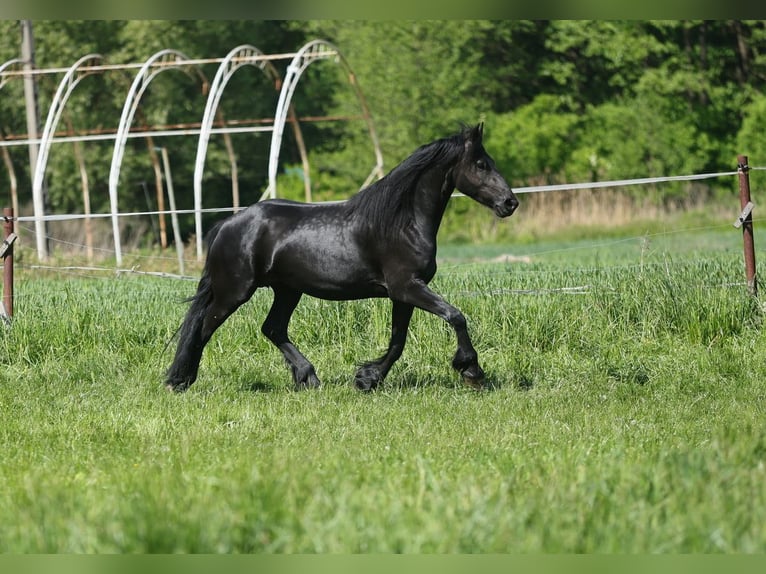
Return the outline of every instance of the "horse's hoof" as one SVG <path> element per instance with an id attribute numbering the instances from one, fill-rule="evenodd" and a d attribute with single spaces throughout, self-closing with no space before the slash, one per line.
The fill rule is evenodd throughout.
<path id="1" fill-rule="evenodd" d="M 381 378 L 380 371 L 375 367 L 368 365 L 360 367 L 355 376 L 354 384 L 357 389 L 364 392 L 370 392 L 375 390 L 381 382 Z"/>
<path id="2" fill-rule="evenodd" d="M 468 386 L 475 390 L 479 391 L 484 389 L 484 378 L 483 376 L 476 378 L 463 375 L 463 383 Z"/>
<path id="3" fill-rule="evenodd" d="M 317 389 L 321 387 L 321 383 L 317 376 L 310 376 L 304 380 L 296 382 L 295 387 L 296 391 L 300 391 L 308 389 Z"/>
<path id="4" fill-rule="evenodd" d="M 462 370 L 460 373 L 462 377 L 464 384 L 476 390 L 482 390 L 484 387 L 484 382 L 485 376 L 484 372 L 479 365 L 475 365 Z"/>
<path id="5" fill-rule="evenodd" d="M 356 389 L 363 392 L 371 392 L 375 390 L 378 386 L 377 382 L 360 378 L 356 378 L 354 382 Z"/>
<path id="6" fill-rule="evenodd" d="M 170 383 L 166 383 L 165 388 L 168 392 L 173 393 L 181 393 L 186 391 L 188 387 L 189 386 L 183 385 L 174 385 Z"/>
<path id="7" fill-rule="evenodd" d="M 295 391 L 300 392 L 312 389 L 319 389 L 321 385 L 317 384 L 301 383 L 299 383 L 295 385 Z"/>

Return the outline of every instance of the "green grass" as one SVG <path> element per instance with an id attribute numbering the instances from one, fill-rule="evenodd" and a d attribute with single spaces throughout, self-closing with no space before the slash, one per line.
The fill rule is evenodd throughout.
<path id="1" fill-rule="evenodd" d="M 453 333 L 436 318 L 416 312 L 405 353 L 379 392 L 361 395 L 351 387 L 355 364 L 380 354 L 387 344 L 389 303 L 382 301 L 335 303 L 304 299 L 291 324 L 294 341 L 314 363 L 324 386 L 317 391 L 295 392 L 280 354 L 259 333 L 272 295 L 264 290 L 227 322 L 206 349 L 199 380 L 185 395 L 168 394 L 160 385 L 174 348 L 163 349 L 182 317 L 193 283 L 147 277 L 63 277 L 19 271 L 14 325 L 2 331 L 0 343 L 0 550 L 7 552 L 762 552 L 766 550 L 766 349 L 760 304 L 742 286 L 741 240 L 735 232 L 709 231 L 522 246 L 444 246 L 434 288 L 464 311 L 491 385 L 479 394 L 461 385 L 449 364 L 455 345 Z M 506 253 L 529 256 L 530 263 L 489 263 L 476 260 Z M 576 294 L 561 287 L 588 287 Z"/>

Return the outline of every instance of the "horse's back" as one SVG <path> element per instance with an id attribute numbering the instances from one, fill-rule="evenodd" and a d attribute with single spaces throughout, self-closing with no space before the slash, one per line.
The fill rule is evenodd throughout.
<path id="1" fill-rule="evenodd" d="M 211 248 L 209 257 L 217 257 L 221 274 L 235 269 L 238 274 L 252 276 L 258 286 L 284 287 L 326 299 L 352 299 L 385 296 L 381 271 L 376 265 L 372 246 L 360 234 L 360 230 L 341 202 L 326 204 L 310 204 L 280 199 L 260 201 L 230 218 L 221 228 Z"/>

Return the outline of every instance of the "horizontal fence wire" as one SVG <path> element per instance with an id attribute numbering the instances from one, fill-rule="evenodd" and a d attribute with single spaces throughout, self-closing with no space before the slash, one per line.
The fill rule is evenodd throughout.
<path id="1" fill-rule="evenodd" d="M 571 190 L 592 189 L 615 187 L 626 187 L 636 185 L 646 185 L 660 183 L 683 181 L 692 181 L 716 178 L 737 175 L 739 171 L 731 171 L 727 172 L 722 172 L 702 174 L 675 176 L 653 177 L 595 182 L 534 186 L 514 188 L 514 193 L 526 193 Z"/>
<path id="2" fill-rule="evenodd" d="M 513 191 L 518 194 L 529 193 L 537 193 L 572 190 L 614 188 L 682 181 L 694 181 L 738 175 L 738 171 L 721 172 L 675 176 L 668 176 L 589 182 L 548 185 L 514 187 Z M 85 214 L 52 214 L 41 216 L 15 216 L 14 220 L 20 222 L 51 221 L 61 221 L 118 217 L 154 216 L 175 214 L 182 215 L 201 213 L 221 213 L 232 212 L 244 208 L 223 207 L 221 208 L 203 208 L 199 210 L 192 209 L 105 213 Z M 764 171 L 766 167 L 749 167 L 749 171 Z M 456 192 L 452 197 L 464 197 L 462 193 Z M 325 201 L 313 203 L 337 203 L 337 201 Z"/>
<path id="3" fill-rule="evenodd" d="M 110 274 L 115 276 L 130 275 L 150 276 L 161 278 L 168 278 L 189 281 L 198 281 L 199 277 L 169 273 L 158 271 L 143 271 L 135 267 L 128 269 L 112 268 L 89 266 L 57 266 L 35 265 L 22 265 L 21 268 L 31 270 L 39 270 L 61 272 L 86 272 L 91 273 L 93 272 Z"/>
<path id="4" fill-rule="evenodd" d="M 12 218 L 16 221 L 21 222 L 47 221 L 52 222 L 89 219 L 110 218 L 114 216 L 121 217 L 153 216 L 164 215 L 185 215 L 197 213 L 220 213 L 233 212 L 240 208 L 226 207 L 224 208 L 205 208 L 198 210 L 192 209 L 132 212 L 103 213 L 87 214 L 52 214 L 38 217 L 34 216 L 21 216 Z"/>
<path id="5" fill-rule="evenodd" d="M 83 266 L 63 266 L 16 263 L 17 268 L 25 270 L 49 272 L 91 278 L 124 277 L 128 276 L 178 280 L 188 282 L 196 282 L 200 277 L 157 271 L 142 271 L 139 264 L 129 268 L 117 269 L 113 267 Z M 519 187 L 514 188 L 514 193 L 540 193 L 557 191 L 612 188 L 680 181 L 696 181 L 738 175 L 738 171 L 675 176 L 641 178 L 595 182 Z M 689 227 L 602 241 L 588 245 L 579 245 L 513 255 L 515 260 L 498 262 L 513 263 L 562 252 L 603 248 L 622 243 L 647 241 L 659 237 L 673 234 L 688 233 L 731 227 L 731 223 L 719 225 Z M 518 289 L 496 288 L 485 291 L 467 290 L 454 291 L 451 295 L 474 297 L 512 295 L 583 295 L 596 289 L 601 293 L 605 288 L 589 285 L 570 286 L 538 289 Z M 152 216 L 178 214 L 195 214 L 197 210 L 191 209 L 157 211 L 87 214 L 53 214 L 38 218 L 31 216 L 21 216 L 12 218 L 19 222 L 32 222 L 37 220 L 54 221 L 80 220 L 90 218 Z M 441 262 L 441 274 L 449 275 L 476 265 L 486 265 L 494 261 L 480 259 L 475 261 Z M 177 257 L 158 255 L 132 254 L 136 259 L 149 261 L 156 260 L 178 261 Z M 609 269 L 646 269 L 654 264 L 642 262 L 608 266 Z M 199 210 L 203 213 L 218 213 L 235 212 L 237 208 L 225 207 L 221 208 L 206 208 Z M 603 268 L 563 268 L 558 271 L 579 274 L 589 271 L 596 272 Z M 50 240 L 73 247 L 84 249 L 85 245 L 65 241 L 49 236 Z M 103 248 L 93 248 L 103 253 L 113 254 L 114 250 Z M 724 287 L 738 287 L 746 283 L 727 283 Z M 748 167 L 752 171 L 765 171 L 766 167 Z M 195 264 L 197 259 L 185 259 L 186 263 Z M 21 226 L 25 230 L 34 233 L 33 228 Z M 465 197 L 457 191 L 454 196 Z M 764 221 L 754 218 L 753 222 Z"/>
<path id="6" fill-rule="evenodd" d="M 606 240 L 600 240 L 591 244 L 562 247 L 537 251 L 522 252 L 513 254 L 511 258 L 505 259 L 502 255 L 496 260 L 483 258 L 459 262 L 443 261 L 441 266 L 442 272 L 449 272 L 457 268 L 467 267 L 473 265 L 485 265 L 491 263 L 528 263 L 538 257 L 574 251 L 604 248 L 624 243 L 639 242 L 644 242 L 671 235 L 718 230 L 733 227 L 731 223 L 714 225 L 686 227 Z M 58 269 L 97 271 L 114 274 L 157 274 L 154 272 L 142 272 L 135 266 L 129 269 L 116 269 L 112 267 L 60 267 L 40 265 L 30 265 L 16 263 L 17 267 L 23 269 L 53 270 Z M 174 256 L 154 254 L 147 255 L 137 254 L 131 254 L 133 258 L 152 261 L 159 260 L 170 262 L 177 262 L 178 258 Z M 48 239 L 57 243 L 84 250 L 86 246 L 82 244 L 61 240 L 47 235 Z M 197 280 L 198 277 L 187 276 L 168 273 L 163 274 L 169 278 L 178 278 L 186 280 Z M 94 250 L 109 254 L 115 253 L 112 249 L 94 247 Z M 184 259 L 185 263 L 192 265 L 197 263 L 196 258 Z M 766 218 L 753 218 L 753 223 L 764 222 Z M 20 226 L 25 230 L 33 233 L 35 229 L 25 226 Z"/>
<path id="7" fill-rule="evenodd" d="M 514 273 L 532 278 L 544 272 L 542 269 L 514 261 L 494 265 L 492 259 L 449 263 L 440 262 L 440 271 L 436 278 L 439 290 L 445 297 L 477 298 L 515 296 L 574 296 L 595 293 L 607 295 L 617 293 L 616 289 L 609 284 L 599 284 L 602 275 L 612 275 L 616 272 L 649 272 L 666 269 L 668 261 L 646 261 L 600 266 L 556 267 L 556 273 L 570 285 L 534 288 L 511 288 L 498 285 L 496 279 L 491 279 L 486 289 L 450 284 L 454 279 L 480 266 L 483 277 L 499 277 Z M 171 279 L 178 283 L 193 283 L 199 280 L 198 276 L 183 275 L 159 271 L 142 271 L 139 264 L 129 268 L 66 265 L 17 264 L 19 270 L 37 271 L 87 279 L 110 279 L 119 278 L 123 281 L 129 278 L 138 281 L 137 285 L 147 286 L 141 279 Z M 518 256 L 522 260 L 526 257 L 533 258 L 563 251 L 597 249 L 628 242 L 640 242 L 672 234 L 689 233 L 733 227 L 728 225 L 697 226 L 639 235 L 586 245 L 544 251 Z M 723 282 L 712 285 L 705 282 L 705 287 L 715 289 L 741 288 L 746 282 Z M 138 259 L 155 260 L 157 256 L 139 254 Z M 694 261 L 704 263 L 705 258 Z M 574 283 L 583 280 L 589 283 Z M 172 299 L 176 295 L 168 294 Z"/>

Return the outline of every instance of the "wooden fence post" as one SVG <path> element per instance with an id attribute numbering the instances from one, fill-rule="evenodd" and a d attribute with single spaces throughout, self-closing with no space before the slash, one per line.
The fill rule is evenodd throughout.
<path id="1" fill-rule="evenodd" d="M 3 276 L 4 274 L 2 307 L 0 310 L 0 315 L 8 321 L 12 318 L 13 314 L 13 244 L 17 237 L 13 230 L 14 211 L 13 208 L 4 208 L 3 213 L 4 240 L 0 249 L 0 254 L 3 260 Z"/>
<path id="2" fill-rule="evenodd" d="M 754 206 L 751 200 L 750 193 L 749 174 L 748 157 L 743 155 L 737 155 L 740 198 L 742 213 L 735 224 L 737 227 L 741 226 L 743 231 L 744 255 L 747 284 L 750 292 L 753 296 L 757 296 L 757 283 L 753 231 L 752 210 Z"/>

